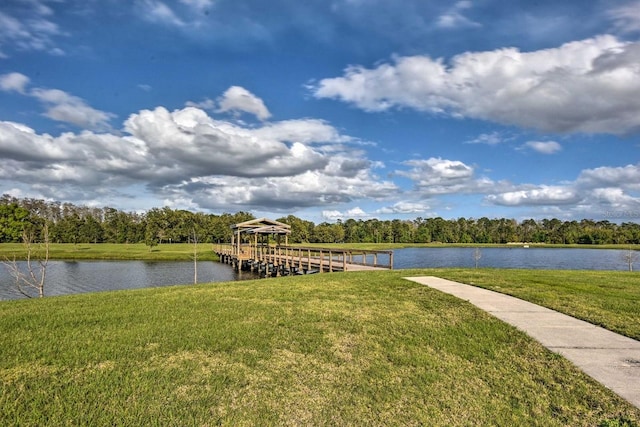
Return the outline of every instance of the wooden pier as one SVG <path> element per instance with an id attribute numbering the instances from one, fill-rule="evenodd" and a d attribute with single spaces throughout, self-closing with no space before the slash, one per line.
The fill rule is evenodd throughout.
<path id="1" fill-rule="evenodd" d="M 262 218 L 231 226 L 235 230 L 231 244 L 217 244 L 214 249 L 221 262 L 232 265 L 236 271 L 254 271 L 262 277 L 273 277 L 300 274 L 308 274 L 343 271 L 388 270 L 393 268 L 393 251 L 383 251 L 289 246 L 287 237 L 290 232 L 290 226 L 275 221 Z M 285 239 L 284 245 L 280 240 L 283 235 Z"/>

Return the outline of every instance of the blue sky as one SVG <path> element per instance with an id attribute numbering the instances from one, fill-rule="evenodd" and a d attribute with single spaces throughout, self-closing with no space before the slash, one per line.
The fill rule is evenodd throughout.
<path id="1" fill-rule="evenodd" d="M 4 0 L 0 6 L 0 193 L 139 212 L 159 206 L 215 213 L 244 211 L 275 218 L 291 214 L 316 222 L 344 219 L 393 219 L 483 217 L 583 219 L 637 222 L 640 210 L 640 0 L 576 1 L 481 0 L 456 2 L 419 0 L 172 0 Z"/>

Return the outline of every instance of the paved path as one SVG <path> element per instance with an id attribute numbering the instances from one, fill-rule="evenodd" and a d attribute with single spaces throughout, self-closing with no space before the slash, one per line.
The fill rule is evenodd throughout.
<path id="1" fill-rule="evenodd" d="M 552 351 L 561 354 L 589 375 L 640 409 L 640 342 L 552 310 L 500 293 L 435 277 L 414 277 L 406 279 L 425 285 L 466 300 L 496 317 L 522 330 Z"/>

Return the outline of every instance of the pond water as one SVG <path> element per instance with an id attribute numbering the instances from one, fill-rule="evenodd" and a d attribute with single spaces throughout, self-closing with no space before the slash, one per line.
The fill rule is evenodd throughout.
<path id="1" fill-rule="evenodd" d="M 480 267 L 539 269 L 603 270 L 628 270 L 628 266 L 623 256 L 629 252 L 625 250 L 603 249 L 556 248 L 526 248 L 519 246 L 507 248 L 480 248 L 480 258 L 477 263 Z M 474 256 L 475 248 L 431 248 L 410 248 L 394 250 L 394 269 L 421 268 L 458 267 L 474 267 L 476 262 Z M 638 262 L 640 268 L 640 253 L 636 252 L 638 256 Z"/>
<path id="2" fill-rule="evenodd" d="M 190 284 L 194 282 L 193 262 L 106 261 L 50 261 L 47 271 L 47 281 L 45 292 L 47 296 L 103 291 Z M 481 248 L 478 267 L 543 269 L 627 270 L 628 266 L 624 260 L 625 250 L 544 248 Z M 394 269 L 453 267 L 475 267 L 474 248 L 444 248 L 410 248 L 394 250 Z M 246 272 L 236 273 L 229 265 L 208 261 L 200 261 L 198 265 L 198 283 L 219 282 L 253 279 L 256 275 Z M 15 289 L 10 275 L 5 267 L 0 264 L 0 300 L 24 298 Z M 640 269 L 640 258 L 637 263 Z"/>
<path id="3" fill-rule="evenodd" d="M 189 261 L 162 262 L 140 261 L 49 261 L 45 291 L 46 296 L 92 292 L 166 286 L 194 283 L 194 263 Z M 199 261 L 198 266 L 198 283 L 223 282 L 257 278 L 254 274 L 246 272 L 236 273 L 229 265 L 210 261 Z M 0 265 L 0 300 L 24 298 L 15 288 L 13 280 L 5 266 Z"/>

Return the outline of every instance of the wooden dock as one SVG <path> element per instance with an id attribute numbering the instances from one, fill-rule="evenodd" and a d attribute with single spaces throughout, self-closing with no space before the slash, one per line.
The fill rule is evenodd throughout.
<path id="1" fill-rule="evenodd" d="M 393 251 L 379 251 L 288 246 L 288 236 L 291 232 L 291 227 L 283 223 L 265 218 L 261 218 L 247 221 L 231 226 L 233 232 L 230 244 L 219 244 L 214 247 L 214 251 L 222 262 L 232 265 L 236 271 L 253 271 L 264 277 L 273 277 L 297 274 L 307 274 L 342 271 L 384 270 L 393 269 Z"/>
<path id="2" fill-rule="evenodd" d="M 393 251 L 385 251 L 323 248 L 274 245 L 228 244 L 218 244 L 214 250 L 222 262 L 232 265 L 236 271 L 253 271 L 264 277 L 273 277 L 300 274 L 308 274 L 344 271 L 388 270 L 393 268 Z"/>

